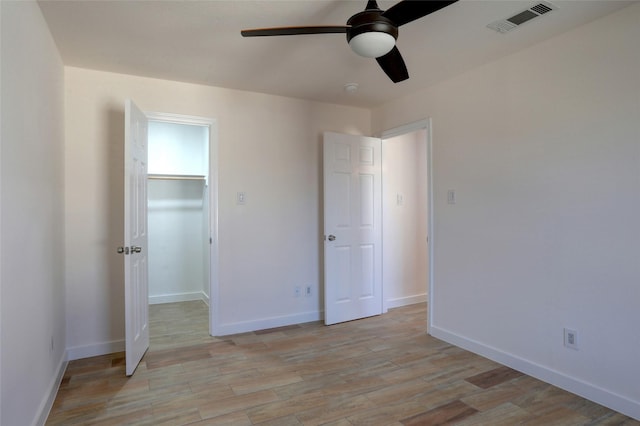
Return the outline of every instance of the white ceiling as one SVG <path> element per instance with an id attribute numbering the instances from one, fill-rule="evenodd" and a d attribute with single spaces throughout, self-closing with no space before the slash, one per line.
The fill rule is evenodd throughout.
<path id="1" fill-rule="evenodd" d="M 509 17 L 539 2 L 536 1 L 508 1 L 462 0 L 435 13 L 401 27 L 397 44 L 409 69 L 410 80 L 393 84 L 373 60 L 359 57 L 349 49 L 344 34 L 332 34 L 258 38 L 242 38 L 239 31 L 246 28 L 299 25 L 343 25 L 350 16 L 364 9 L 367 0 L 276 0 L 140 1 L 40 0 L 40 6 L 66 65 L 217 86 L 362 107 L 372 107 L 407 94 L 500 57 L 514 52 L 629 5 L 633 1 L 599 0 L 551 0 L 559 9 L 531 21 L 506 34 L 500 34 L 485 27 L 491 22 Z M 350 96 L 342 87 L 353 82 L 359 83 L 359 90 Z M 386 10 L 397 1 L 379 0 L 380 9 Z"/>

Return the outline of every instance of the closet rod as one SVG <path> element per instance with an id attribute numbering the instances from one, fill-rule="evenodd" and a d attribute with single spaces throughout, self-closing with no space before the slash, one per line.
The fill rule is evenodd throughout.
<path id="1" fill-rule="evenodd" d="M 173 180 L 205 180 L 205 176 L 199 175 L 183 175 L 163 174 L 147 174 L 148 179 L 152 179 Z"/>

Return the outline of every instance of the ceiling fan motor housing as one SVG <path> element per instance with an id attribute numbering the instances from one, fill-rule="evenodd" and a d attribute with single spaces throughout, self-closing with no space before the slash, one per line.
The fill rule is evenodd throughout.
<path id="1" fill-rule="evenodd" d="M 390 20 L 381 15 L 382 11 L 378 10 L 366 10 L 352 16 L 346 23 L 352 27 L 347 30 L 346 36 L 348 42 L 357 35 L 369 32 L 379 32 L 388 34 L 397 40 L 398 34 L 398 27 Z"/>

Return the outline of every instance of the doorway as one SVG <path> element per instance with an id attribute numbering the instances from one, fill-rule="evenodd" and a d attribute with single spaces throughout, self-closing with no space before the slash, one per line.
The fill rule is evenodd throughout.
<path id="1" fill-rule="evenodd" d="M 324 215 L 325 325 L 385 313 L 388 309 L 427 301 L 432 275 L 432 255 L 429 249 L 429 231 L 432 227 L 430 157 L 430 120 L 421 121 L 385 131 L 379 139 L 325 132 L 323 145 L 324 159 Z M 365 308 L 365 302 L 376 305 L 377 310 Z M 376 237 L 363 241 L 363 237 L 373 234 L 375 229 Z"/>
<path id="2" fill-rule="evenodd" d="M 215 138 L 216 134 L 215 120 L 175 115 L 148 113 L 148 225 L 149 308 L 151 341 L 163 347 L 170 342 L 192 340 L 196 343 L 212 334 L 214 305 L 211 296 L 215 275 L 217 253 L 213 250 L 216 237 L 217 196 L 216 167 L 211 160 L 216 154 Z"/>
<path id="3" fill-rule="evenodd" d="M 431 259 L 429 247 L 431 181 L 430 176 L 430 120 L 423 120 L 418 122 L 386 131 L 381 135 L 382 143 L 382 180 L 383 204 L 382 208 L 383 224 L 383 272 L 384 312 L 393 308 L 427 301 L 431 272 Z"/>

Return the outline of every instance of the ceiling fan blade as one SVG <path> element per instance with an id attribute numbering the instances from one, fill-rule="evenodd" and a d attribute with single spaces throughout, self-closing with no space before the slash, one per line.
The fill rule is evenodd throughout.
<path id="1" fill-rule="evenodd" d="M 244 37 L 278 36 L 313 34 L 340 33 L 346 33 L 350 26 L 293 26 L 289 27 L 262 28 L 242 30 L 240 34 Z"/>
<path id="2" fill-rule="evenodd" d="M 402 0 L 381 14 L 398 26 L 400 26 L 425 16 L 452 4 L 459 0 L 438 0 L 434 1 L 422 0 Z"/>
<path id="3" fill-rule="evenodd" d="M 375 58 L 382 69 L 393 82 L 396 83 L 403 81 L 409 78 L 408 71 L 404 61 L 397 47 L 394 47 L 390 52 L 383 56 Z"/>

